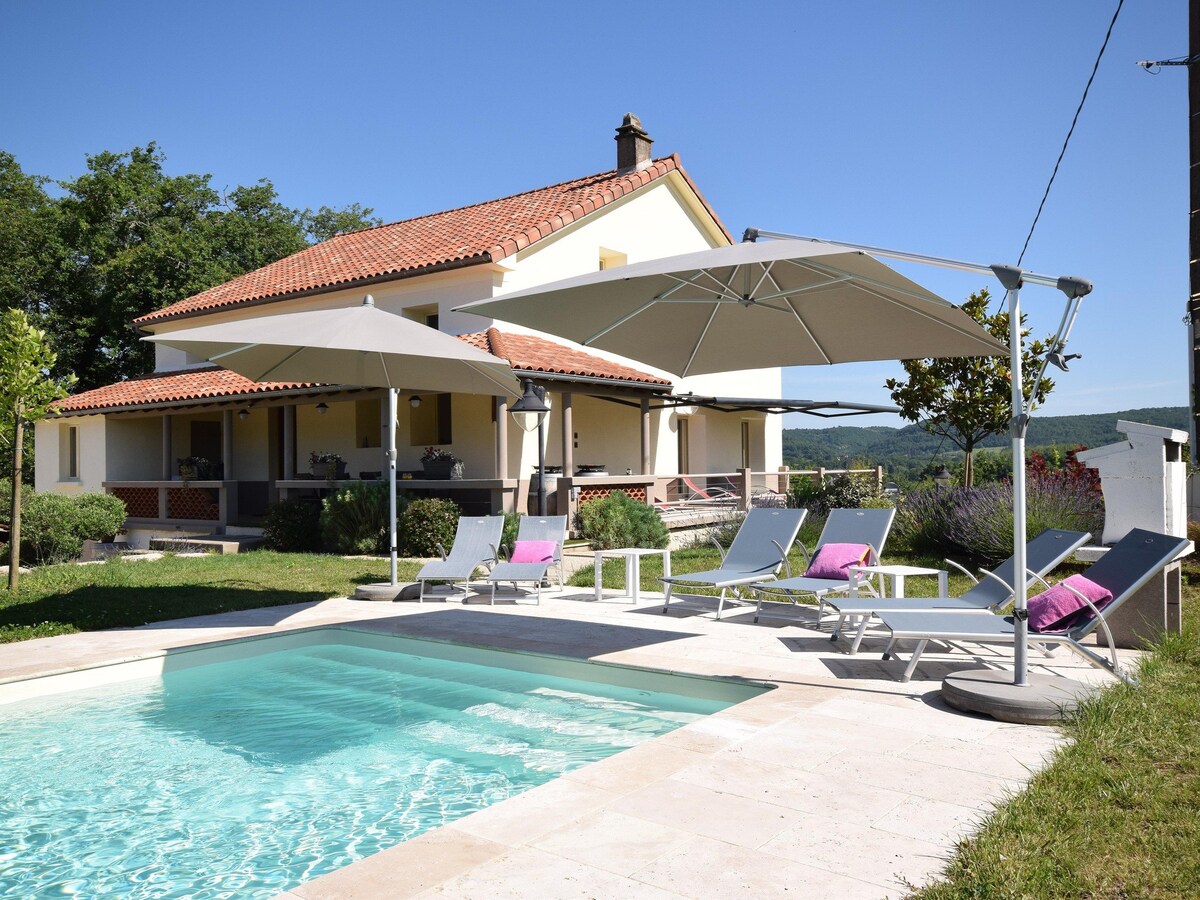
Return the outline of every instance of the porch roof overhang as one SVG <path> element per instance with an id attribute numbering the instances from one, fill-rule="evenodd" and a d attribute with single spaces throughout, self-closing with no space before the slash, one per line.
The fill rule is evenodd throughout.
<path id="1" fill-rule="evenodd" d="M 328 398 L 338 395 L 357 393 L 383 392 L 375 389 L 344 385 L 314 385 L 314 386 L 195 397 L 165 401 L 133 403 L 64 410 L 50 413 L 47 419 L 61 419 L 99 415 L 114 415 L 169 412 L 173 410 L 196 410 L 227 407 L 253 407 L 258 408 L 285 403 L 301 398 Z"/>

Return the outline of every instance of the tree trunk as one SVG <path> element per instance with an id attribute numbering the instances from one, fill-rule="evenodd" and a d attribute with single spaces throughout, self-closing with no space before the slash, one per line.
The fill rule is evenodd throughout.
<path id="1" fill-rule="evenodd" d="M 973 486 L 974 472 L 974 454 L 973 445 L 969 445 L 964 452 L 964 459 L 963 482 L 964 487 L 969 487 Z"/>
<path id="2" fill-rule="evenodd" d="M 18 403 L 18 410 L 15 418 L 13 460 L 10 537 L 9 574 L 8 582 L 9 590 L 15 592 L 19 583 L 21 490 L 23 458 L 23 414 Z"/>

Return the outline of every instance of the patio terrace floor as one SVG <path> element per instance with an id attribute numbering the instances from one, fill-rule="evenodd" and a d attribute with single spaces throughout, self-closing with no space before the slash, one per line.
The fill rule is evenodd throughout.
<path id="1" fill-rule="evenodd" d="M 1003 648 L 937 653 L 932 643 L 911 684 L 896 682 L 903 660 L 881 661 L 882 638 L 868 639 L 855 657 L 809 625 L 770 620 L 754 626 L 749 613 L 734 610 L 721 621 L 682 606 L 663 616 L 652 594 L 637 607 L 611 595 L 597 603 L 591 590 L 544 591 L 541 605 L 475 602 L 369 603 L 340 599 L 157 623 L 138 628 L 79 634 L 0 645 L 0 682 L 155 654 L 169 648 L 325 625 L 344 625 L 396 634 L 605 661 L 700 675 L 734 676 L 772 683 L 776 689 L 293 889 L 285 898 L 452 897 L 898 897 L 936 876 L 957 840 L 968 834 L 991 805 L 1022 786 L 1061 741 L 1056 729 L 1004 724 L 952 710 L 939 700 L 940 679 L 950 671 L 1012 660 Z M 1048 660 L 1033 654 L 1031 668 L 1100 683 L 1107 677 L 1062 651 Z"/>

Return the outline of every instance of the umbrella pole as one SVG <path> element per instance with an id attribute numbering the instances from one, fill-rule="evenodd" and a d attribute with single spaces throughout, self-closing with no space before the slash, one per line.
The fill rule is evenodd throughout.
<path id="1" fill-rule="evenodd" d="M 397 572 L 398 566 L 397 531 L 397 473 L 396 428 L 397 406 L 397 390 L 389 387 L 388 392 L 387 432 L 387 458 L 389 473 L 389 520 L 390 585 L 394 587 L 398 584 Z"/>
<path id="2" fill-rule="evenodd" d="M 1025 435 L 1028 419 L 1025 412 L 1022 382 L 1022 343 L 1019 296 L 1020 280 L 1013 286 L 1008 285 L 1008 303 L 1010 322 L 1010 366 L 1013 418 L 1011 426 L 1012 441 L 1013 538 L 1015 646 L 1013 685 L 1023 687 L 1028 686 L 1028 624 L 1026 558 L 1026 473 L 1024 461 Z"/>

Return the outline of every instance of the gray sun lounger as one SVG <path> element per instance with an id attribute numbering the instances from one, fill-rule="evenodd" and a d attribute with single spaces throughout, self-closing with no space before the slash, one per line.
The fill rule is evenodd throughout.
<path id="1" fill-rule="evenodd" d="M 551 565 L 558 566 L 559 588 L 563 587 L 562 551 L 567 529 L 567 515 L 540 517 L 522 515 L 516 541 L 553 541 L 556 545 L 552 562 L 515 563 L 510 561 L 497 562 L 486 579 L 491 585 L 491 604 L 495 604 L 497 583 L 511 582 L 516 590 L 518 583 L 533 582 L 537 584 L 537 600 L 540 605 L 541 587 Z"/>
<path id="2" fill-rule="evenodd" d="M 960 569 L 977 582 L 959 598 L 920 598 L 838 597 L 824 601 L 839 614 L 830 641 L 838 641 L 848 618 L 859 617 L 859 623 L 850 648 L 851 655 L 857 652 L 865 634 L 867 625 L 872 616 L 886 612 L 932 610 L 972 611 L 990 613 L 1000 612 L 1012 599 L 1015 577 L 1014 560 L 1010 557 L 979 581 L 967 570 L 949 560 L 947 562 Z M 1040 577 L 1047 575 L 1090 539 L 1090 533 L 1048 528 L 1026 544 L 1027 585 L 1032 585 Z"/>
<path id="3" fill-rule="evenodd" d="M 419 600 L 423 602 L 428 581 L 463 582 L 463 600 L 469 595 L 470 580 L 475 570 L 481 567 L 489 568 L 495 563 L 504 525 L 504 515 L 477 517 L 460 517 L 457 527 L 453 544 L 448 555 L 439 544 L 443 560 L 426 563 L 415 578 L 421 584 Z"/>
<path id="4" fill-rule="evenodd" d="M 824 544 L 837 543 L 861 544 L 870 547 L 867 563 L 878 566 L 896 511 L 893 507 L 879 509 L 837 509 L 831 510 L 812 554 L 801 544 L 801 550 L 809 566 Z M 794 608 L 796 598 L 807 595 L 816 597 L 818 601 L 817 620 L 822 616 L 827 596 L 865 588 L 872 594 L 877 593 L 871 582 L 864 579 L 852 585 L 850 581 L 799 576 L 750 586 L 759 594 L 754 621 L 758 622 L 760 618 L 793 618 L 783 614 L 784 606 Z M 776 604 L 764 611 L 763 602 Z"/>
<path id="5" fill-rule="evenodd" d="M 1114 640 L 1105 620 L 1168 564 L 1195 549 L 1188 539 L 1134 529 L 1085 571 L 1086 577 L 1110 591 L 1114 598 L 1099 611 L 1081 595 L 1093 613 L 1062 631 L 1029 631 L 1029 643 L 1036 645 L 1063 644 L 1091 663 L 1130 683 L 1131 677 L 1119 666 Z M 895 641 L 916 639 L 917 645 L 900 680 L 909 681 L 929 640 L 956 641 L 995 644 L 1012 644 L 1015 640 L 1015 624 L 1013 616 L 944 610 L 888 612 L 879 616 L 893 638 L 883 658 L 890 659 Z M 1100 627 L 1106 636 L 1110 655 L 1108 660 L 1080 642 Z"/>
<path id="6" fill-rule="evenodd" d="M 684 574 L 661 579 L 665 586 L 663 612 L 667 611 L 675 586 L 698 586 L 721 589 L 716 618 L 720 619 L 728 589 L 773 578 L 780 568 L 787 565 L 787 553 L 794 542 L 807 513 L 805 509 L 752 508 L 747 515 L 727 552 L 718 545 L 722 555 L 722 565 L 716 569 Z"/>

